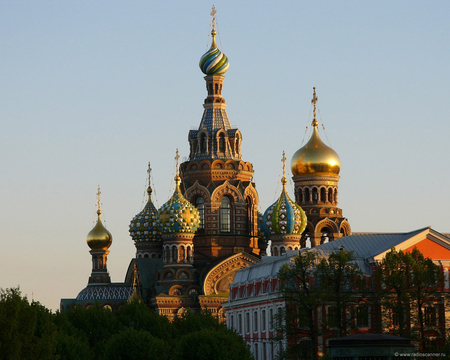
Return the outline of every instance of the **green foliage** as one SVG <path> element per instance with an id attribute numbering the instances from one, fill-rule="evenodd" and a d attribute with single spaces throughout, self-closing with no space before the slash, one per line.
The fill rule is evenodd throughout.
<path id="1" fill-rule="evenodd" d="M 231 331 L 223 329 L 216 330 L 210 329 L 204 329 L 202 330 L 193 332 L 186 335 L 182 336 L 177 345 L 175 359 L 192 360 L 208 360 L 212 359 L 219 360 L 251 360 L 253 358 L 242 337 Z"/>
<path id="2" fill-rule="evenodd" d="M 367 299 L 369 292 L 367 280 L 357 264 L 356 264 L 354 255 L 352 251 L 341 250 L 341 251 L 331 253 L 328 257 L 319 259 L 316 275 L 321 288 L 324 302 L 331 304 L 334 312 L 332 317 L 328 317 L 325 320 L 329 322 L 326 326 L 337 328 L 337 337 L 345 336 L 349 334 L 351 329 L 351 324 L 355 318 L 350 310 L 352 306 Z"/>
<path id="3" fill-rule="evenodd" d="M 294 258 L 294 263 L 282 266 L 278 274 L 278 278 L 283 282 L 280 289 L 282 295 L 286 301 L 286 308 L 275 315 L 275 323 L 273 325 L 280 340 L 286 336 L 290 345 L 283 356 L 284 358 L 291 359 L 297 358 L 298 354 L 304 354 L 309 349 L 317 349 L 317 336 L 321 335 L 323 330 L 322 326 L 315 321 L 317 309 L 323 304 L 324 291 L 313 282 L 316 275 L 316 267 L 317 257 L 315 252 L 308 251 L 302 252 Z M 317 355 L 316 351 L 309 351 L 307 355 L 312 359 L 316 359 Z M 297 340 L 304 337 L 309 338 L 308 342 Z"/>
<path id="4" fill-rule="evenodd" d="M 106 342 L 103 355 L 103 359 L 108 360 L 132 360 L 136 359 L 145 360 L 150 360 L 154 359 L 163 360 L 168 360 L 169 358 L 168 346 L 165 341 L 153 336 L 148 332 L 143 330 L 137 330 L 130 328 L 125 328 L 125 329 L 114 335 Z"/>
<path id="5" fill-rule="evenodd" d="M 431 259 L 427 258 L 415 247 L 411 253 L 406 253 L 392 248 L 380 263 L 375 274 L 376 283 L 378 283 L 377 294 L 380 300 L 384 322 L 390 324 L 389 332 L 417 340 L 422 350 L 426 350 L 426 340 L 425 335 L 426 329 L 423 311 L 425 305 L 432 305 L 444 296 L 442 291 L 443 275 L 439 266 L 433 263 Z"/>
<path id="6" fill-rule="evenodd" d="M 30 304 L 26 297 L 22 297 L 19 288 L 5 289 L 7 290 L 0 289 L 0 359 L 6 359 L 10 360 L 21 359 L 53 359 L 56 348 L 56 327 L 53 321 L 53 316 L 50 311 L 38 303 Z"/>
<path id="7" fill-rule="evenodd" d="M 145 303 L 137 301 L 133 301 L 132 303 L 122 306 L 116 314 L 116 318 L 123 327 L 133 328 L 137 330 L 145 330 L 155 337 L 161 339 L 169 341 L 174 337 L 173 332 L 173 326 L 167 318 L 151 311 Z"/>
<path id="8" fill-rule="evenodd" d="M 226 330 L 227 329 L 225 324 L 220 324 L 211 314 L 208 310 L 203 310 L 200 314 L 187 311 L 181 316 L 174 319 L 172 325 L 175 333 L 178 338 L 186 334 L 193 332 L 199 331 L 204 329 L 214 331 Z"/>

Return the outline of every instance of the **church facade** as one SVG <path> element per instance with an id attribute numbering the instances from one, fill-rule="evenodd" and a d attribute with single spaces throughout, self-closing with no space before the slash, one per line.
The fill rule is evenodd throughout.
<path id="1" fill-rule="evenodd" d="M 107 258 L 113 237 L 101 222 L 100 188 L 98 194 L 98 222 L 87 238 L 92 258 L 92 273 L 87 285 L 74 299 L 61 299 L 61 312 L 75 305 L 87 307 L 97 304 L 114 311 L 131 299 L 138 298 L 157 312 L 172 318 L 186 311 L 196 311 L 207 308 L 221 321 L 226 320 L 222 303 L 228 299 L 229 288 L 237 271 L 260 262 L 266 251 L 269 238 L 272 254 L 277 255 L 307 246 L 307 240 L 313 246 L 351 234 L 350 226 L 337 206 L 340 163 L 338 155 L 320 140 L 315 113 L 317 98 L 314 90 L 313 102 L 314 107 L 313 134 L 309 142 L 293 156 L 291 164 L 295 185 L 295 201 L 288 196 L 286 188 L 286 177 L 283 173 L 283 189 L 279 199 L 262 214 L 258 212 L 259 199 L 253 179 L 253 165 L 242 156 L 241 147 L 243 136 L 239 129 L 231 126 L 226 111 L 226 104 L 222 94 L 225 75 L 230 62 L 216 45 L 215 12 L 213 7 L 211 48 L 200 58 L 200 68 L 205 76 L 207 95 L 203 105 L 204 111 L 198 128 L 188 132 L 190 153 L 187 161 L 178 165 L 178 150 L 175 158 L 177 162 L 176 187 L 172 197 L 158 210 L 152 202 L 150 180 L 150 163 L 148 171 L 148 201 L 143 210 L 131 220 L 129 231 L 136 248 L 136 257 L 131 260 L 123 282 L 112 283 L 107 270 Z M 286 160 L 283 153 L 283 169 Z"/>

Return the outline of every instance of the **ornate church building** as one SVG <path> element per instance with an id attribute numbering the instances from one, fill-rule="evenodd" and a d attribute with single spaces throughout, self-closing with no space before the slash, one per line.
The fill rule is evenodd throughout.
<path id="1" fill-rule="evenodd" d="M 225 320 L 222 305 L 229 297 L 229 285 L 233 282 L 236 271 L 260 262 L 270 240 L 272 255 L 280 255 L 287 251 L 305 247 L 308 239 L 312 247 L 350 234 L 350 226 L 337 206 L 340 163 L 338 155 L 321 141 L 317 128 L 318 124 L 315 114 L 317 98 L 314 90 L 313 103 L 314 107 L 313 134 L 308 143 L 294 154 L 291 164 L 295 186 L 295 202 L 287 194 L 285 173 L 282 180 L 283 188 L 279 199 L 262 214 L 258 213 L 259 199 L 253 181 L 253 168 L 251 163 L 244 160 L 241 153 L 242 133 L 231 126 L 226 111 L 226 104 L 222 94 L 225 73 L 229 65 L 228 58 L 218 49 L 215 38 L 215 9 L 212 14 L 212 46 L 200 59 L 200 69 L 205 75 L 207 95 L 203 105 L 204 111 L 198 129 L 188 131 L 190 151 L 188 160 L 178 165 L 178 150 L 175 158 L 177 162 L 176 187 L 172 196 L 158 211 L 151 201 L 150 164 L 148 171 L 148 201 L 143 210 L 131 220 L 129 231 L 136 247 L 136 257 L 131 260 L 123 283 L 111 283 L 107 268 L 107 257 L 113 237 L 101 223 L 100 188 L 98 194 L 98 222 L 89 234 L 87 240 L 92 258 L 92 273 L 87 286 L 75 299 L 61 299 L 61 312 L 75 305 L 89 307 L 96 303 L 113 311 L 131 299 L 140 299 L 157 312 L 172 319 L 187 310 L 196 311 L 207 308 L 221 321 Z M 286 160 L 283 152 L 283 169 Z"/>

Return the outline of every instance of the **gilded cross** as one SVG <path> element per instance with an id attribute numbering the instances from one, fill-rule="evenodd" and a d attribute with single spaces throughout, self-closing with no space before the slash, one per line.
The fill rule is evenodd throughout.
<path id="1" fill-rule="evenodd" d="M 100 187 L 98 184 L 97 200 L 98 211 L 99 209 L 100 211 L 101 198 L 101 194 Z"/>
<path id="2" fill-rule="evenodd" d="M 285 151 L 283 151 L 282 161 L 281 159 L 283 166 L 283 176 L 285 176 L 285 170 L 286 162 Z"/>
<path id="3" fill-rule="evenodd" d="M 214 30 L 215 24 L 215 16 L 217 12 L 215 9 L 215 7 L 213 4 L 212 9 L 212 10 L 210 14 L 212 18 L 212 26 Z"/>
<path id="4" fill-rule="evenodd" d="M 316 89 L 317 88 L 313 87 L 313 97 L 311 101 L 314 107 L 313 118 L 312 126 L 317 126 L 318 124 L 317 120 L 316 119 L 316 104 L 318 100 L 318 97 L 316 95 Z"/>
<path id="5" fill-rule="evenodd" d="M 150 162 L 148 162 L 148 169 L 147 171 L 148 175 L 149 187 L 150 185 L 150 181 L 151 169 L 152 171 L 150 164 Z"/>
<path id="6" fill-rule="evenodd" d="M 178 147 L 176 150 L 176 154 L 175 158 L 176 162 L 176 172 L 178 173 L 179 160 L 180 156 L 179 157 Z"/>

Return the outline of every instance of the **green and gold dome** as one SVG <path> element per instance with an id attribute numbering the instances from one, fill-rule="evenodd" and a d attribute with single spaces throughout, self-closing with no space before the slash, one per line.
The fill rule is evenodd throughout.
<path id="1" fill-rule="evenodd" d="M 200 215 L 196 207 L 192 205 L 189 201 L 184 198 L 180 190 L 180 178 L 178 173 L 175 178 L 176 184 L 176 188 L 174 193 L 170 200 L 161 207 L 158 212 L 158 227 L 162 234 L 174 234 L 178 233 L 193 234 L 196 232 L 200 223 Z"/>
<path id="2" fill-rule="evenodd" d="M 100 187 L 98 187 L 98 191 L 97 195 L 98 201 L 98 208 L 97 213 L 98 217 L 97 222 L 93 229 L 88 233 L 87 238 L 87 243 L 89 247 L 93 250 L 107 250 L 111 246 L 112 242 L 112 234 L 106 229 L 102 223 L 101 218 L 101 214 L 102 212 L 100 208 Z"/>
<path id="3" fill-rule="evenodd" d="M 316 117 L 316 104 L 317 100 L 316 93 L 314 88 L 313 102 L 314 106 L 314 118 L 312 123 L 313 129 L 313 133 L 307 144 L 295 152 L 291 161 L 291 171 L 294 176 L 314 174 L 320 174 L 339 175 L 341 164 L 338 154 L 331 148 L 323 143 L 323 142 L 320 138 L 318 131 L 318 123 Z"/>

